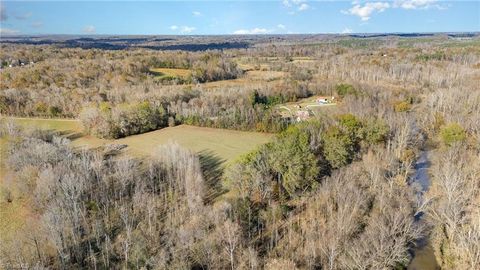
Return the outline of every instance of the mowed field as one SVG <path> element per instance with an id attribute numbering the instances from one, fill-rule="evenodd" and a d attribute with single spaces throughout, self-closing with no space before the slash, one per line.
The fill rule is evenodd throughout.
<path id="1" fill-rule="evenodd" d="M 175 127 L 170 127 L 154 131 L 115 140 L 100 139 L 95 137 L 82 134 L 82 127 L 80 121 L 75 120 L 10 118 L 14 123 L 26 128 L 36 128 L 57 131 L 70 138 L 74 147 L 82 147 L 93 148 L 112 143 L 127 145 L 127 150 L 136 155 L 142 155 L 154 154 L 159 145 L 165 144 L 169 142 L 176 142 L 186 148 L 198 153 L 207 153 L 215 155 L 223 160 L 228 161 L 248 152 L 256 147 L 269 141 L 273 135 L 269 134 L 253 132 L 248 132 L 180 125 Z"/>
<path id="2" fill-rule="evenodd" d="M 253 132 L 246 132 L 209 128 L 199 127 L 184 125 L 166 128 L 159 130 L 116 140 L 113 143 L 125 144 L 136 154 L 150 154 L 155 153 L 156 146 L 172 142 L 176 142 L 184 147 L 200 154 L 207 154 L 214 155 L 225 161 L 229 161 L 234 159 L 240 155 L 244 154 L 256 147 L 269 141 L 273 135 Z"/>

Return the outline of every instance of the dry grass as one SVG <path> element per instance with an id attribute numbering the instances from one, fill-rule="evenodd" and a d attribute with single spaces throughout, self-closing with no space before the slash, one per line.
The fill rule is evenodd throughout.
<path id="1" fill-rule="evenodd" d="M 253 88 L 268 84 L 272 86 L 281 82 L 282 79 L 286 77 L 286 72 L 272 71 L 251 70 L 246 72 L 242 77 L 236 79 L 219 81 L 204 83 L 200 85 L 206 90 L 212 90 L 220 88 L 237 87 L 245 87 L 247 84 L 249 88 Z"/>
<path id="2" fill-rule="evenodd" d="M 169 68 L 151 68 L 150 71 L 151 72 L 160 77 L 178 77 L 185 78 L 189 76 L 190 76 L 191 72 L 189 69 Z"/>
<path id="3" fill-rule="evenodd" d="M 326 104 L 320 104 L 316 102 L 316 101 L 319 96 L 314 96 L 307 98 L 298 100 L 297 102 L 290 102 L 278 105 L 277 104 L 277 108 L 284 117 L 296 116 L 298 110 L 309 110 L 313 112 L 315 114 L 318 112 L 327 108 L 331 108 L 336 106 L 337 104 L 336 103 Z M 297 107 L 300 106 L 300 108 Z"/>

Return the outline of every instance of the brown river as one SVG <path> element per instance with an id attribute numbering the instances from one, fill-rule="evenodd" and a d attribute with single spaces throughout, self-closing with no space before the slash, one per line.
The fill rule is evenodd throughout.
<path id="1" fill-rule="evenodd" d="M 416 242 L 417 245 L 412 252 L 413 252 L 413 258 L 409 265 L 407 269 L 410 270 L 434 270 L 441 269 L 437 262 L 432 247 L 429 242 L 428 235 Z M 413 178 L 413 183 L 419 184 L 421 188 L 421 192 L 418 194 L 421 201 L 421 197 L 429 188 L 431 183 L 430 182 L 429 172 L 428 171 L 430 166 L 429 155 L 429 151 L 427 150 L 422 152 L 420 156 L 415 165 L 415 174 Z M 417 222 L 425 222 L 422 218 L 422 214 L 419 214 Z"/>

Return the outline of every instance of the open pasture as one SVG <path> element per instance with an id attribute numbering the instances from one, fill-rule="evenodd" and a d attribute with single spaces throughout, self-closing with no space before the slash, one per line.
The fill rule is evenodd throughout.
<path id="1" fill-rule="evenodd" d="M 82 134 L 82 127 L 80 121 L 74 120 L 50 119 L 41 119 L 9 118 L 20 126 L 27 128 L 37 128 L 57 131 L 64 134 L 71 139 L 73 147 L 82 147 L 93 148 L 113 143 L 127 145 L 127 150 L 138 156 L 142 156 L 155 153 L 158 145 L 165 144 L 170 141 L 179 143 L 182 146 L 198 153 L 206 153 L 216 156 L 224 161 L 229 161 L 236 158 L 240 155 L 248 152 L 259 145 L 268 142 L 274 135 L 254 132 L 247 132 L 182 125 L 174 127 L 170 127 L 154 131 L 115 140 L 101 139 Z"/>

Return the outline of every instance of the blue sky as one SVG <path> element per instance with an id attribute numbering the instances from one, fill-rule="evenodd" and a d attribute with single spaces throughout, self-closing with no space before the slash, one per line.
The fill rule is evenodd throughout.
<path id="1" fill-rule="evenodd" d="M 275 34 L 298 33 L 370 33 L 393 32 L 433 32 L 480 31 L 480 1 L 396 0 L 374 1 L 319 1 L 297 0 L 262 1 L 87 1 L 1 1 L 0 20 L 0 35 L 19 34 L 150 34 L 154 35 L 169 34 L 199 35 L 204 34 Z"/>

